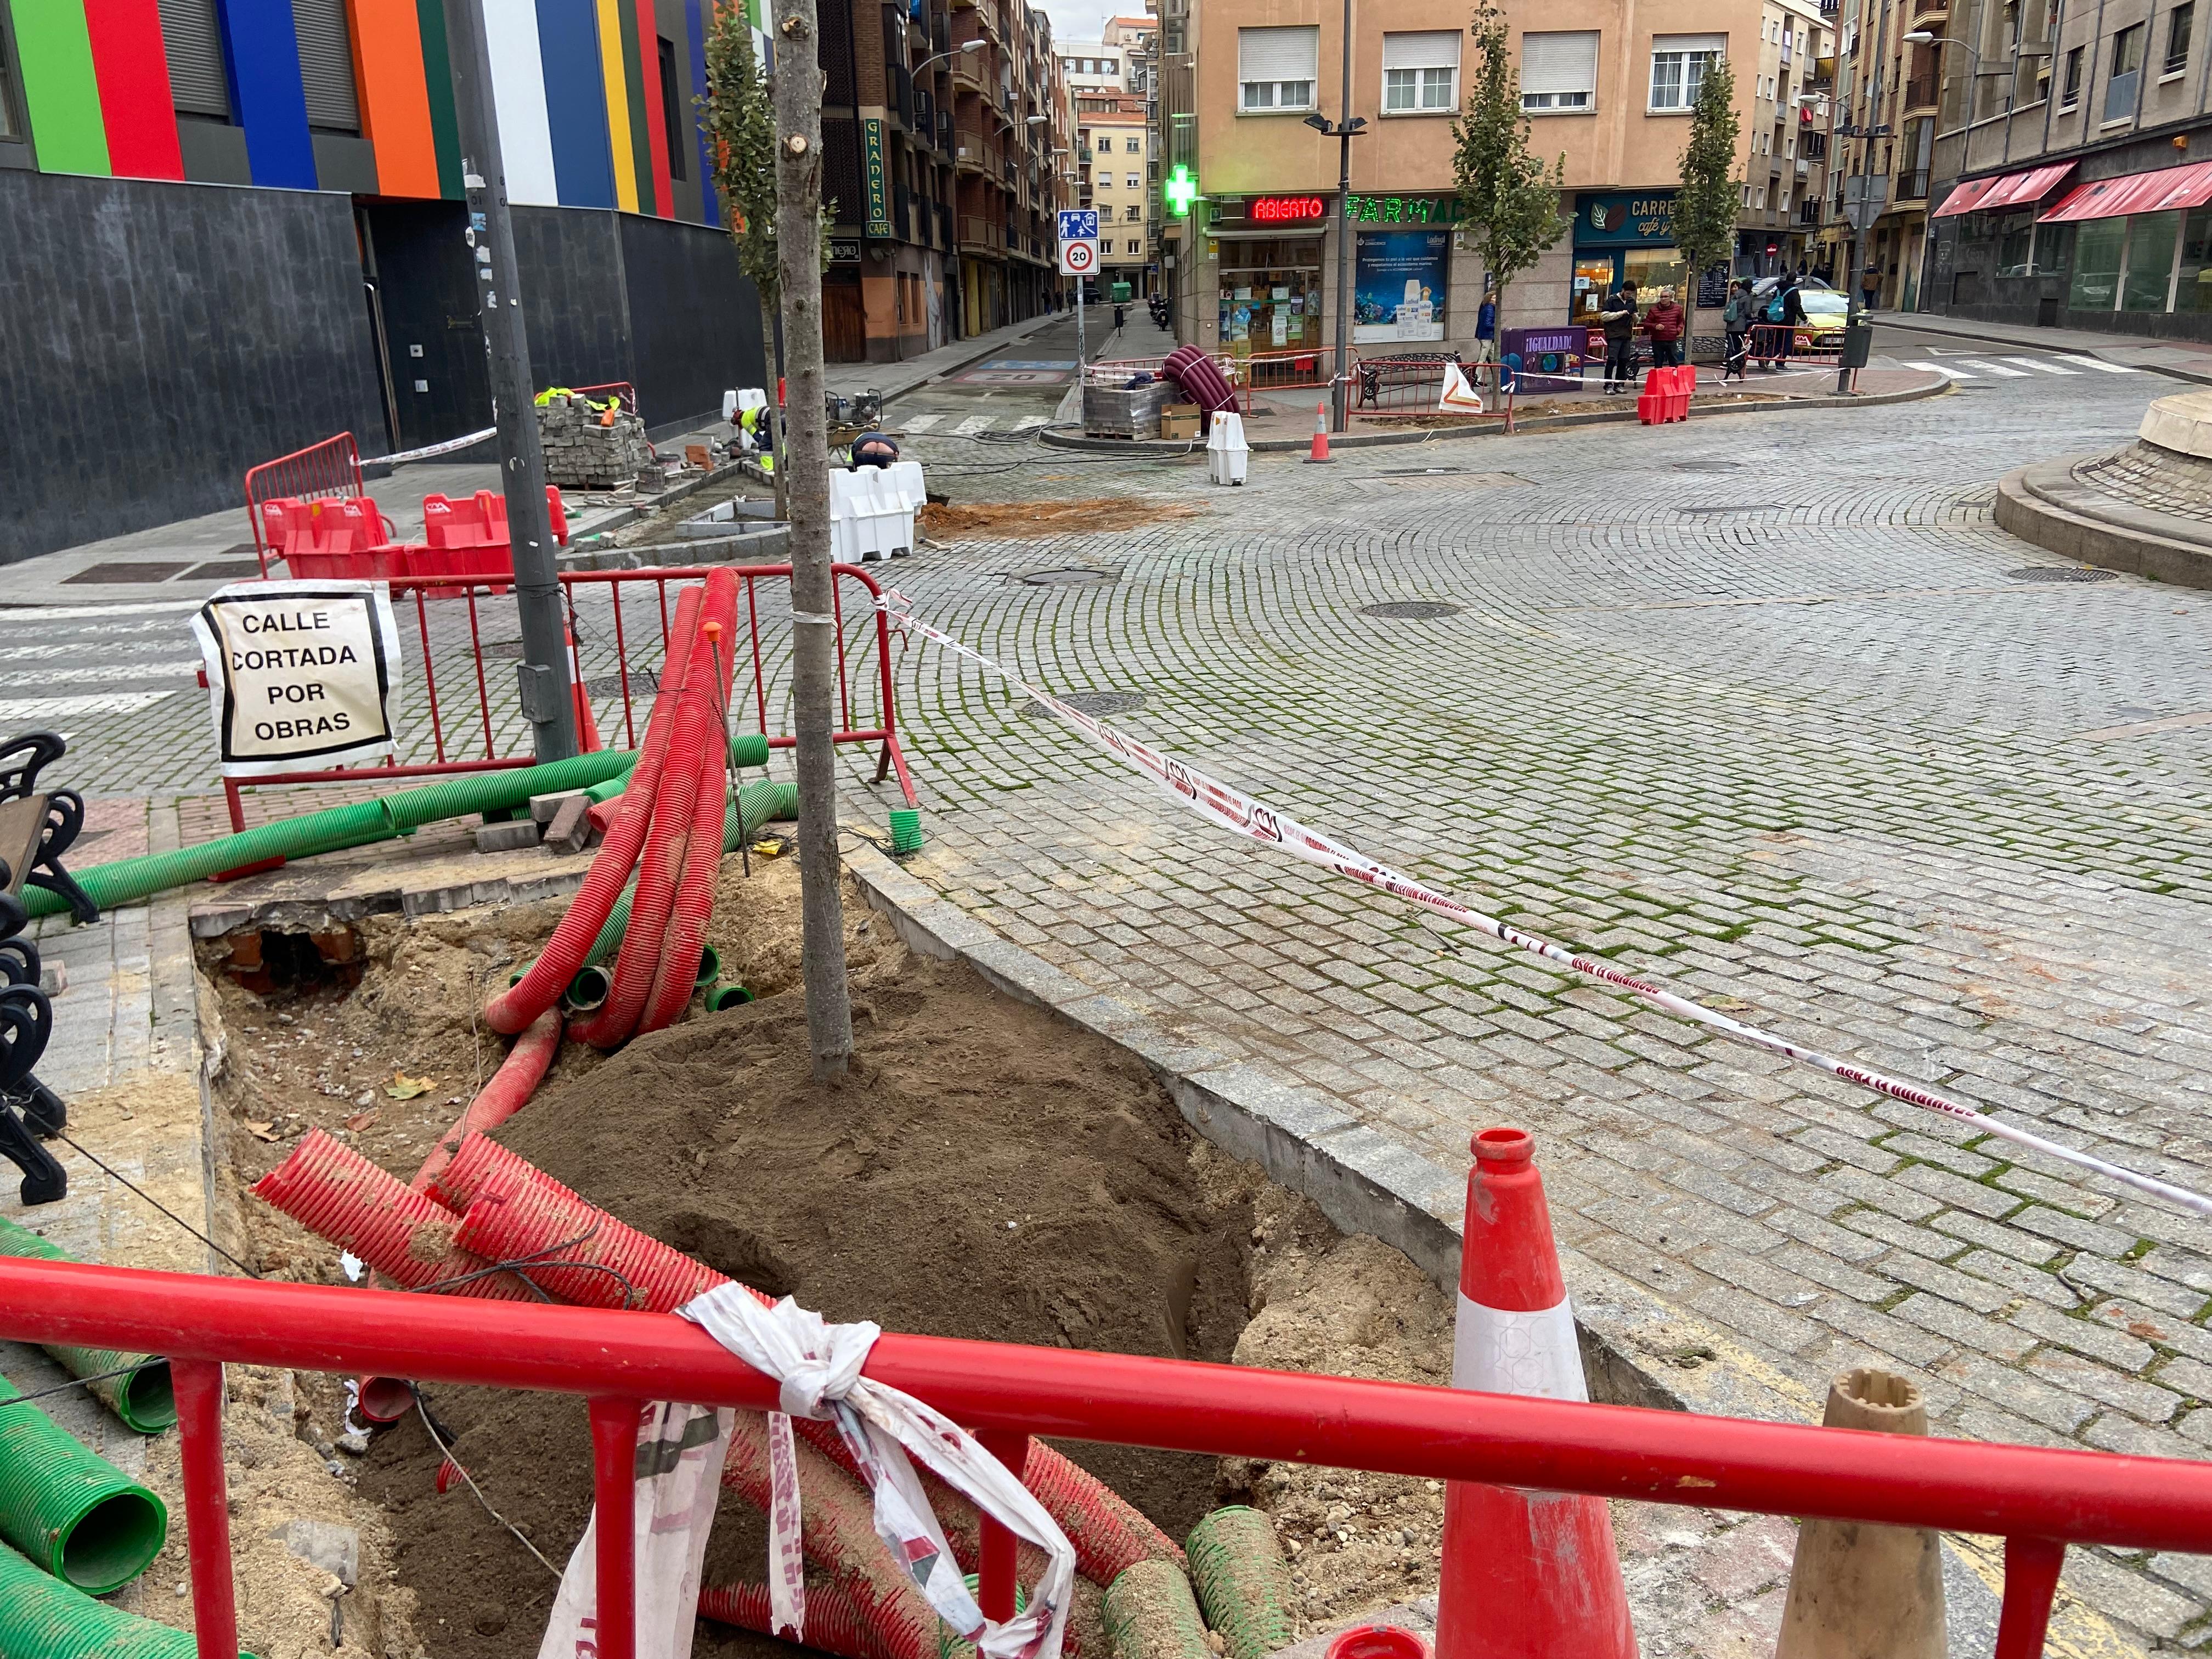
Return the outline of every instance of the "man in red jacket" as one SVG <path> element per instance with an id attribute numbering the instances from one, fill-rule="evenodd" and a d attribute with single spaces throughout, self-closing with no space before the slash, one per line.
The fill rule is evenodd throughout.
<path id="1" fill-rule="evenodd" d="M 1662 289 L 1660 297 L 1645 315 L 1641 328 L 1651 343 L 1653 367 L 1679 366 L 1683 361 L 1683 337 L 1687 319 L 1671 289 Z"/>

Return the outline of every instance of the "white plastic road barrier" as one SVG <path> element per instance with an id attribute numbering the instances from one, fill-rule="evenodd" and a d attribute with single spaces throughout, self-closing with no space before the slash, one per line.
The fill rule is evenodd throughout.
<path id="1" fill-rule="evenodd" d="M 1929 1090 L 1796 1043 L 1678 995 L 1606 962 L 1577 953 L 1522 930 L 1423 884 L 1208 775 L 1186 762 L 1166 757 L 1024 681 L 1016 672 L 911 615 L 910 601 L 894 590 L 876 600 L 895 626 L 929 639 L 1002 678 L 1085 735 L 1091 741 L 1148 776 L 1185 805 L 1220 826 L 1486 933 L 1502 942 L 1639 997 L 1677 1016 L 1756 1048 L 1796 1060 L 1880 1094 L 1975 1125 L 1977 1128 L 2202 1215 L 2212 1216 L 2212 1197 L 2132 1170 L 2020 1128 Z"/>
<path id="2" fill-rule="evenodd" d="M 1239 414 L 1224 411 L 1212 415 L 1206 443 L 1210 480 L 1216 485 L 1243 486 L 1247 478 L 1249 448 Z"/>
<path id="3" fill-rule="evenodd" d="M 889 469 L 872 466 L 832 471 L 830 475 L 830 536 L 833 561 L 856 564 L 907 555 L 915 544 L 915 514 L 922 501 L 920 464 L 903 461 Z M 910 478 L 901 474 L 900 468 L 912 468 Z"/>
<path id="4" fill-rule="evenodd" d="M 803 1641 L 805 1598 L 800 1540 L 800 1504 L 789 1418 L 834 1420 L 873 1498 L 873 1521 L 878 1535 L 942 1620 L 991 1659 L 1058 1659 L 1072 1601 L 1074 1548 L 1035 1496 L 965 1431 L 919 1400 L 860 1374 L 880 1328 L 870 1322 L 832 1325 L 788 1297 L 767 1307 L 743 1285 L 726 1282 L 677 1310 L 751 1367 L 779 1380 L 781 1412 L 769 1413 L 771 1492 L 769 1589 L 774 1622 Z M 1005 1622 L 987 1620 L 967 1588 L 908 1455 L 909 1451 L 981 1511 L 1047 1553 L 1048 1564 L 1022 1611 Z"/>

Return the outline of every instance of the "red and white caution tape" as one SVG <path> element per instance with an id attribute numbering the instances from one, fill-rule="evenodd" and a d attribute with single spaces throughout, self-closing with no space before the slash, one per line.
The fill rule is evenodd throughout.
<path id="1" fill-rule="evenodd" d="M 1868 1090 L 1957 1120 L 2200 1215 L 2212 1216 L 2212 1196 L 2184 1188 L 2046 1139 L 1924 1088 L 1790 1041 L 1671 992 L 1606 962 L 1577 953 L 1525 932 L 1409 878 L 1213 779 L 1187 763 L 1159 753 L 1022 679 L 1016 672 L 911 615 L 910 602 L 895 590 L 877 600 L 894 625 L 936 642 L 1005 679 L 1103 749 L 1144 774 L 1191 810 L 1223 827 L 1482 931 L 1502 942 L 1645 1000 L 1679 1018 L 1709 1027 L 1740 1042 L 1817 1068 Z"/>
<path id="2" fill-rule="evenodd" d="M 398 465 L 435 457 L 467 448 L 495 436 L 496 428 L 482 430 L 432 445 L 370 459 L 388 465 Z"/>

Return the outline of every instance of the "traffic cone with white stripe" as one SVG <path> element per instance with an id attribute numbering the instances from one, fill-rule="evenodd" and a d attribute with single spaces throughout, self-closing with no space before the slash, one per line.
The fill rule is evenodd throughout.
<path id="1" fill-rule="evenodd" d="M 1316 404 L 1316 424 L 1309 456 L 1305 458 L 1308 464 L 1324 464 L 1332 463 L 1327 425 L 1326 401 Z"/>
<path id="2" fill-rule="evenodd" d="M 598 752 L 603 746 L 602 738 L 598 730 L 580 666 L 579 654 L 573 632 L 564 625 L 564 636 L 568 652 L 576 736 L 580 753 Z"/>
<path id="3" fill-rule="evenodd" d="M 1437 1659 L 1636 1659 L 1637 1649 L 1606 1502 L 1599 1498 L 1453 1481 L 1447 1488 L 1436 1648 Z M 1588 1399 L 1577 1338 L 1528 1133 L 1498 1127 L 1474 1137 L 1452 1372 L 1455 1388 L 1578 1401 Z"/>

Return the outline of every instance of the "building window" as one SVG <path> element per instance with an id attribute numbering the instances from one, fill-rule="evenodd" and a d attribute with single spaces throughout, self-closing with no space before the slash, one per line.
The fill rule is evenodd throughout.
<path id="1" fill-rule="evenodd" d="M 346 0 L 295 0 L 293 12 L 307 121 L 312 129 L 343 134 L 359 135 L 361 122 Z"/>
<path id="2" fill-rule="evenodd" d="M 2107 124 L 2125 120 L 2135 113 L 2139 89 L 2147 26 L 2140 23 L 2118 31 L 2113 38 L 2112 58 L 2101 121 Z"/>
<path id="3" fill-rule="evenodd" d="M 682 102 L 675 47 L 667 38 L 657 38 L 661 111 L 672 177 L 679 180 L 686 179 L 685 147 L 682 141 L 683 127 L 680 112 Z"/>
<path id="4" fill-rule="evenodd" d="M 2173 210 L 2132 216 L 2127 222 L 2126 271 L 2122 286 L 2120 309 L 2131 312 L 2166 313 L 2169 308 L 2178 241 L 2182 228 L 2183 213 Z"/>
<path id="5" fill-rule="evenodd" d="M 1125 153 L 1130 155 L 1139 155 L 1143 152 L 1141 140 L 1134 137 L 1125 139 Z"/>
<path id="6" fill-rule="evenodd" d="M 1097 153 L 1103 155 L 1111 153 L 1112 141 L 1110 137 L 1102 136 L 1097 140 Z"/>
<path id="7" fill-rule="evenodd" d="M 17 101 L 15 70 L 9 52 L 9 39 L 5 27 L 0 27 L 0 140 L 21 141 L 26 137 L 26 124 Z"/>
<path id="8" fill-rule="evenodd" d="M 1131 206 L 1125 210 L 1125 221 L 1131 222 L 1140 222 L 1142 218 L 1142 210 L 1140 206 Z"/>
<path id="9" fill-rule="evenodd" d="M 1725 47 L 1725 35 L 1655 35 L 1649 107 L 1654 112 L 1686 111 L 1691 107 L 1705 70 L 1719 59 Z"/>
<path id="10" fill-rule="evenodd" d="M 1449 112 L 1455 106 L 1460 35 L 1456 30 L 1413 33 L 1385 33 L 1382 39 L 1383 109 L 1388 113 Z"/>
<path id="11" fill-rule="evenodd" d="M 2193 0 L 2185 0 L 2184 3 L 2176 6 L 2169 15 L 2167 40 L 2163 62 L 2163 74 L 2180 73 L 2186 66 L 2191 41 L 2193 19 Z"/>
<path id="12" fill-rule="evenodd" d="M 2174 307 L 2178 313 L 2212 313 L 2212 207 L 2199 207 L 2191 211 L 2185 222 L 2177 278 Z"/>
<path id="13" fill-rule="evenodd" d="M 1313 26 L 1240 28 L 1237 32 L 1240 108 L 1247 112 L 1297 111 L 1312 109 L 1317 68 L 1318 28 Z"/>
<path id="14" fill-rule="evenodd" d="M 1126 241 L 1127 252 L 1132 256 L 1140 256 L 1143 250 L 1142 240 L 1132 239 Z"/>
<path id="15" fill-rule="evenodd" d="M 2078 106 L 2081 94 L 2084 64 L 2084 47 L 2077 46 L 2066 53 L 2061 104 L 2062 110 L 2071 110 Z"/>
<path id="16" fill-rule="evenodd" d="M 1521 67 L 1522 107 L 1531 112 L 1590 110 L 1594 106 L 1600 34 L 1597 31 L 1523 33 Z"/>
<path id="17" fill-rule="evenodd" d="M 1097 175 L 1097 186 L 1100 189 L 1113 189 L 1115 175 L 1109 171 L 1101 169 Z"/>

